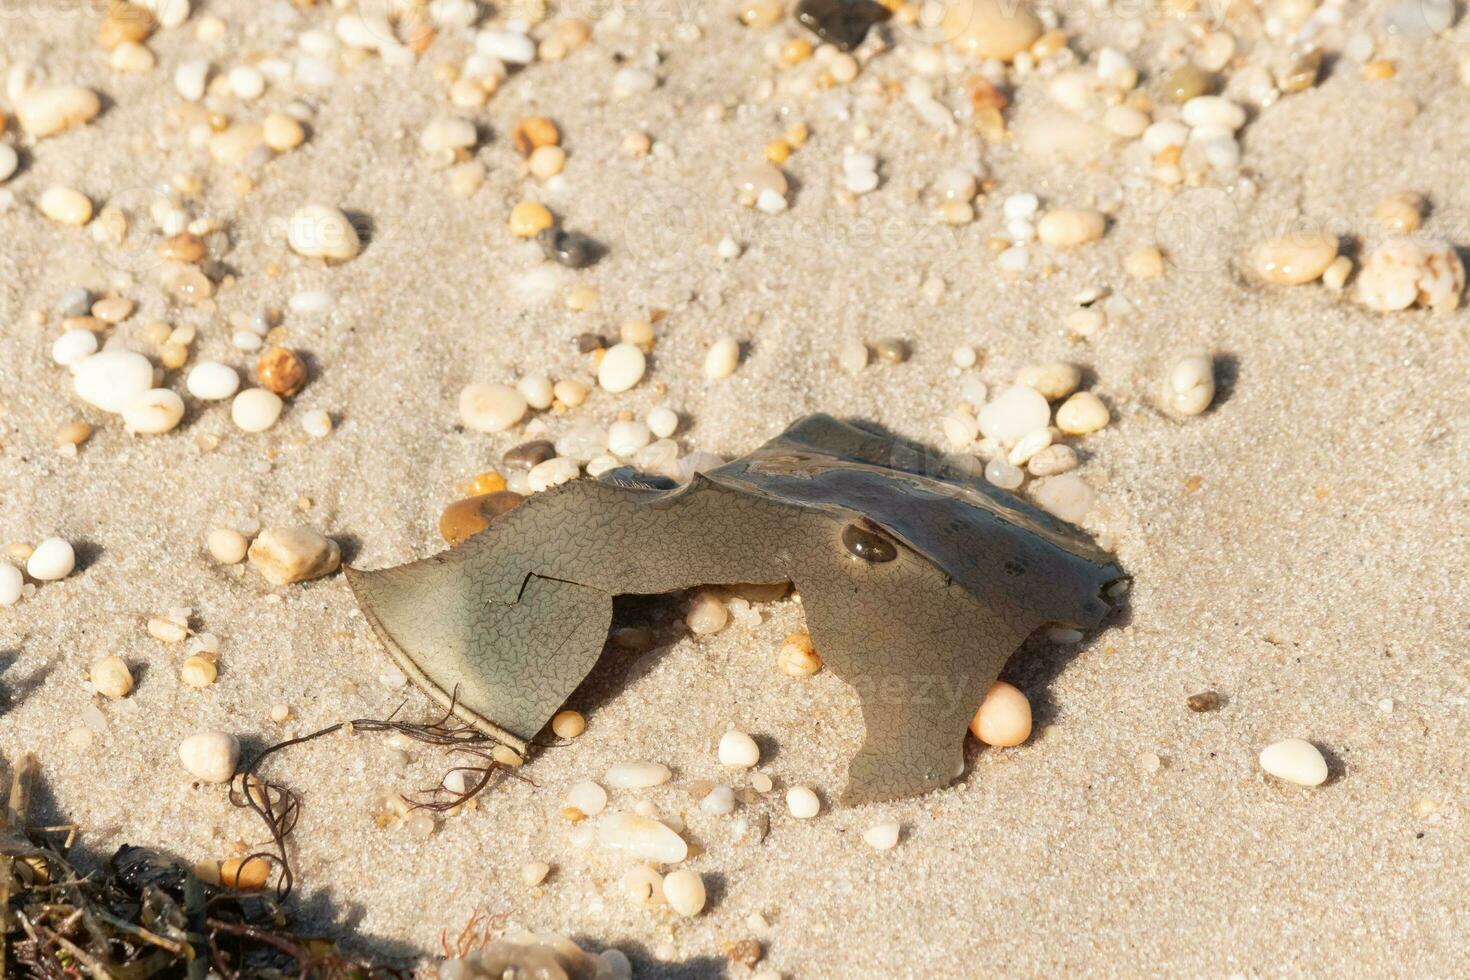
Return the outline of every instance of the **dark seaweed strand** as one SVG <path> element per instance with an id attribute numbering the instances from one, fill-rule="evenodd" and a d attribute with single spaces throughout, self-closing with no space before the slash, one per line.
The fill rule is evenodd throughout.
<path id="1" fill-rule="evenodd" d="M 402 703 L 387 719 L 359 719 L 333 724 L 308 734 L 274 744 L 259 752 L 244 770 L 238 783 L 232 781 L 229 798 L 233 806 L 252 809 L 265 823 L 271 838 L 270 848 L 246 855 L 241 866 L 259 858 L 280 868 L 276 889 L 278 899 L 283 902 L 294 888 L 294 874 L 285 844 L 299 817 L 300 797 L 286 786 L 259 778 L 257 771 L 269 757 L 292 746 L 310 742 L 349 727 L 354 732 L 392 732 L 429 745 L 471 755 L 482 764 L 457 766 L 449 771 L 474 773 L 477 781 L 462 793 L 450 795 L 441 782 L 418 799 L 404 798 L 411 808 L 441 813 L 471 800 L 487 788 L 496 774 L 507 774 L 536 786 L 535 782 L 496 761 L 485 747 L 499 743 L 471 726 L 457 722 L 451 725 L 457 700 L 457 690 L 447 711 L 437 720 L 426 724 L 394 720 L 403 707 Z"/>

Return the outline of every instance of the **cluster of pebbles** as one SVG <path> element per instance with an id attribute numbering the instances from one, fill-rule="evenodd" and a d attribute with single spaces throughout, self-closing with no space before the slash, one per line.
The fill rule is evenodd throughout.
<path id="1" fill-rule="evenodd" d="M 801 188 L 830 185 L 832 207 L 855 208 L 911 185 L 912 220 L 956 227 L 992 220 L 985 248 L 998 272 L 1037 281 L 1127 225 L 1127 194 L 1221 186 L 1248 202 L 1257 190 L 1244 135 L 1274 106 L 1316 86 L 1324 59 L 1341 59 L 1372 83 L 1396 74 L 1386 37 L 1432 41 L 1452 28 L 1430 5 L 1396 4 L 1379 25 L 1352 25 L 1345 0 L 1250 4 L 1251 16 L 1219 22 L 1194 4 L 1173 4 L 1155 38 L 1133 55 L 1111 47 L 1075 50 L 1056 11 L 997 0 L 959 0 L 937 13 L 918 2 L 741 0 L 730 13 L 765 38 L 774 69 L 754 85 L 756 99 L 788 98 L 810 106 L 809 119 L 783 119 L 781 136 L 752 141 L 750 158 L 727 179 L 730 208 L 757 211 L 754 236 L 805 202 Z M 301 261 L 330 275 L 365 249 L 362 226 L 335 201 L 294 200 L 278 218 L 277 253 L 267 268 L 230 269 L 231 216 L 198 214 L 203 176 L 225 183 L 242 201 L 271 175 L 271 163 L 312 140 L 312 92 L 341 82 L 366 61 L 404 71 L 456 40 L 458 55 L 433 67 L 443 108 L 414 126 L 423 165 L 461 199 L 484 193 L 487 142 L 508 138 L 520 156 L 519 191 L 506 205 L 498 243 L 527 255 L 524 296 L 560 293 L 568 310 L 597 310 L 600 290 L 576 274 L 597 262 L 602 247 L 563 223 L 572 145 L 550 115 L 524 115 L 505 136 L 491 135 L 477 113 L 524 74 L 572 56 L 628 15 L 617 5 L 595 20 L 549 14 L 545 3 L 510 4 L 503 14 L 472 0 L 317 4 L 289 50 L 183 60 L 164 73 L 149 43 L 158 32 L 190 30 L 203 49 L 227 34 L 226 11 L 193 12 L 189 0 L 116 0 L 99 20 L 97 42 L 115 78 L 156 75 L 170 99 L 162 132 L 197 160 L 138 208 L 40 176 L 26 198 L 37 219 L 110 250 L 143 239 L 156 260 L 137 289 L 159 291 L 184 322 L 142 317 L 140 296 L 75 287 L 32 316 L 80 409 L 54 436 L 61 454 L 76 456 L 97 420 L 113 417 L 135 437 L 166 437 L 206 412 L 227 412 L 239 439 L 262 438 L 289 412 L 310 439 L 332 432 L 332 414 L 293 406 L 309 382 L 306 357 L 286 344 L 288 322 L 332 308 L 330 290 L 301 290 L 279 311 L 240 302 L 241 284 Z M 636 413 L 619 402 L 640 387 L 668 393 L 651 371 L 665 312 L 652 310 L 624 321 L 614 337 L 584 336 L 580 370 L 474 380 L 446 396 L 464 429 L 507 442 L 499 469 L 476 476 L 465 490 L 476 498 L 532 494 L 626 465 L 681 482 L 724 461 L 678 440 L 689 419 L 672 397 Z M 1079 446 L 1111 426 L 1122 404 L 1078 362 L 1037 362 L 992 387 L 981 380 L 982 353 L 967 345 L 952 352 L 960 389 L 933 428 L 950 451 L 975 462 L 977 476 L 1072 522 L 1086 523 L 1096 500 Z M 1421 235 L 1432 202 L 1395 189 L 1378 204 L 1357 265 L 1336 233 L 1299 231 L 1259 241 L 1242 260 L 1265 287 L 1319 282 L 1375 312 L 1455 310 L 1466 285 L 1455 243 Z M 634 863 L 619 880 L 631 902 L 683 916 L 700 915 L 709 896 L 701 873 L 676 866 L 691 858 L 681 815 L 660 812 L 636 793 L 671 780 L 661 763 L 628 762 L 567 789 L 560 812 L 578 844 Z M 873 118 L 889 108 L 914 114 L 944 147 L 1011 142 L 1022 154 L 1114 169 L 1117 187 L 1082 199 L 1045 199 L 1031 188 L 1005 186 L 972 147 L 929 174 L 897 174 Z M 10 65 L 4 93 L 19 134 L 0 133 L 0 207 L 15 207 L 24 147 L 95 124 L 112 92 L 48 77 L 41 65 Z M 277 588 L 332 574 L 341 563 L 338 544 L 315 528 L 209 529 L 204 550 L 222 566 L 246 563 Z M 750 735 L 731 729 L 715 750 L 726 781 L 690 783 L 698 819 L 737 819 L 775 789 Z M 500 975 L 520 962 L 547 962 L 567 975 L 626 976 L 620 953 L 583 962 L 563 940 L 532 937 L 444 967 L 443 976 Z M 1186 349 L 1156 371 L 1154 407 L 1181 420 L 1205 414 L 1216 395 L 1212 352 Z M 0 606 L 72 573 L 77 557 L 67 541 L 49 537 L 35 546 L 12 545 L 0 567 Z M 1026 694 L 1001 682 L 978 708 L 970 730 L 989 746 L 1021 745 L 1032 730 Z M 165 643 L 191 642 L 178 678 L 195 689 L 216 683 L 218 640 L 190 631 L 188 609 L 148 618 L 148 634 Z M 228 731 L 202 731 L 178 746 L 182 768 L 201 783 L 228 784 L 239 762 L 240 741 Z M 746 598 L 704 591 L 691 598 L 686 623 L 696 636 L 762 621 Z M 1289 738 L 1260 753 L 1263 771 L 1303 786 L 1323 783 L 1328 768 L 1313 743 Z M 907 361 L 915 340 L 888 338 L 842 344 L 830 361 L 848 374 Z M 608 95 L 617 101 L 645 97 L 662 85 L 659 58 L 620 54 Z M 696 373 L 713 386 L 739 373 L 748 338 L 724 334 L 700 352 Z M 93 663 L 88 682 L 101 699 L 132 697 L 137 683 L 127 661 L 111 655 Z M 1063 326 L 1079 342 L 1096 342 L 1115 299 L 1098 287 Z M 1131 281 L 1170 275 L 1168 250 L 1148 240 L 1128 252 L 1119 271 Z M 775 666 L 795 679 L 822 669 L 809 637 L 793 633 L 779 645 Z M 482 505 L 444 513 L 444 537 L 460 541 L 494 515 Z M 821 794 L 804 785 L 784 789 L 784 813 L 797 821 L 821 816 Z M 841 148 L 837 175 L 809 173 L 802 150 L 817 138 Z M 620 141 L 625 158 L 669 158 L 670 144 L 639 130 Z M 900 820 L 871 823 L 860 839 L 880 852 L 901 842 Z M 390 805 L 405 826 L 433 832 L 434 820 L 399 801 Z M 580 737 L 586 719 L 566 711 L 551 726 L 559 738 Z M 845 101 L 839 123 L 816 123 L 833 92 Z M 735 263 L 746 246 L 726 235 L 713 251 Z M 523 878 L 539 888 L 552 868 L 530 861 Z M 206 360 L 195 350 L 218 339 L 233 353 Z M 1011 105 L 1024 89 L 1036 110 L 1018 116 Z M 700 28 L 682 24 L 677 39 L 698 42 Z M 1470 54 L 1459 54 L 1460 78 L 1470 85 Z M 943 281 L 930 278 L 924 295 L 942 297 Z"/>

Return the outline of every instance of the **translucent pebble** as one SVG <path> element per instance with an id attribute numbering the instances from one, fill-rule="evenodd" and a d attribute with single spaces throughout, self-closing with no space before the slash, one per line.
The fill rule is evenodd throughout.
<path id="1" fill-rule="evenodd" d="M 982 408 L 977 416 L 982 435 L 1008 446 L 1038 428 L 1044 428 L 1050 421 L 1050 407 L 1045 397 L 1029 386 L 1017 385 L 1006 390 Z"/>
<path id="2" fill-rule="evenodd" d="M 948 443 L 956 449 L 963 449 L 971 445 L 979 435 L 979 428 L 977 420 L 971 412 L 960 409 L 955 409 L 946 413 L 941 420 L 941 428 Z"/>
<path id="3" fill-rule="evenodd" d="M 292 312 L 305 315 L 318 314 L 328 310 L 335 304 L 335 298 L 331 293 L 321 290 L 307 290 L 292 294 L 288 301 L 288 307 Z"/>
<path id="4" fill-rule="evenodd" d="M 814 791 L 804 786 L 793 786 L 787 791 L 786 800 L 788 809 L 792 816 L 798 819 L 810 819 L 816 816 L 820 810 L 820 802 Z"/>
<path id="5" fill-rule="evenodd" d="M 613 455 L 624 458 L 632 456 L 651 442 L 653 437 L 652 430 L 648 424 L 634 420 L 614 422 L 609 428 L 608 433 L 607 448 Z"/>
<path id="6" fill-rule="evenodd" d="M 201 361 L 192 368 L 186 377 L 185 386 L 189 393 L 196 398 L 209 401 L 229 399 L 238 391 L 240 382 L 239 376 L 234 368 L 216 361 Z"/>
<path id="7" fill-rule="evenodd" d="M 671 770 L 662 764 L 647 762 L 626 762 L 616 764 L 607 771 L 605 778 L 607 785 L 615 789 L 635 789 L 646 788 L 666 783 L 672 776 Z"/>
<path id="8" fill-rule="evenodd" d="M 701 811 L 712 815 L 721 816 L 728 815 L 734 811 L 736 802 L 734 791 L 730 786 L 723 784 L 717 784 L 704 796 L 699 805 Z"/>
<path id="9" fill-rule="evenodd" d="M 1003 489 L 1013 490 L 1021 486 L 1024 479 L 1024 474 L 1017 466 L 1013 465 L 1003 458 L 997 457 L 987 463 L 984 470 L 984 475 L 988 482 Z"/>
<path id="10" fill-rule="evenodd" d="M 1075 468 L 1079 462 L 1076 452 L 1072 447 L 1062 444 L 1052 444 L 1039 451 L 1026 462 L 1027 469 L 1033 476 L 1044 477 L 1059 474 Z M 1046 432 L 1050 436 L 1049 430 L 1040 430 Z"/>
<path id="11" fill-rule="evenodd" d="M 71 366 L 96 352 L 98 347 L 96 334 L 87 329 L 72 329 L 64 332 L 52 343 L 51 356 L 54 362 L 62 366 Z"/>
<path id="12" fill-rule="evenodd" d="M 502 30 L 481 30 L 476 37 L 476 49 L 480 52 L 507 64 L 528 64 L 536 59 L 536 43 L 524 33 Z"/>
<path id="13" fill-rule="evenodd" d="M 604 817 L 597 827 L 597 841 L 604 848 L 621 852 L 636 859 L 666 864 L 678 863 L 688 856 L 688 845 L 679 835 L 657 820 L 631 813 L 621 813 Z"/>
<path id="14" fill-rule="evenodd" d="M 153 365 L 142 355 L 128 350 L 105 350 L 83 358 L 74 364 L 73 386 L 76 394 L 84 401 L 107 412 L 121 413 L 134 398 L 151 388 L 153 384 Z"/>
<path id="15" fill-rule="evenodd" d="M 769 163 L 748 165 L 737 173 L 735 182 L 744 199 L 752 203 L 763 193 L 768 191 L 784 199 L 789 189 L 787 179 L 780 169 Z"/>
<path id="16" fill-rule="evenodd" d="M 864 842 L 875 850 L 884 851 L 891 849 L 898 843 L 901 828 L 899 822 L 895 820 L 885 820 L 874 824 L 865 829 L 862 835 Z"/>
<path id="17" fill-rule="evenodd" d="M 759 747 L 752 737 L 744 732 L 732 729 L 723 734 L 719 741 L 717 752 L 718 758 L 721 764 L 728 767 L 746 769 L 754 767 L 759 761 L 760 755 Z"/>
<path id="18" fill-rule="evenodd" d="M 1072 523 L 1080 523 L 1091 509 L 1095 495 L 1091 487 L 1079 477 L 1069 472 L 1042 480 L 1035 485 L 1033 492 L 1036 503 L 1057 518 Z"/>
<path id="19" fill-rule="evenodd" d="M 785 211 L 789 205 L 785 197 L 769 190 L 760 191 L 755 203 L 756 208 L 764 213 L 773 214 Z"/>
<path id="20" fill-rule="evenodd" d="M 1051 445 L 1052 441 L 1052 430 L 1048 428 L 1042 428 L 1034 431 L 1025 436 L 1015 444 L 1007 454 L 1006 459 L 1009 464 L 1019 467 L 1024 466 L 1037 454 Z"/>
<path id="21" fill-rule="evenodd" d="M 701 591 L 694 598 L 686 615 L 685 620 L 690 630 L 697 635 L 709 635 L 719 632 L 727 625 L 729 617 L 726 605 L 719 595 L 709 591 Z"/>
<path id="22" fill-rule="evenodd" d="M 978 361 L 978 354 L 973 346 L 961 345 L 952 352 L 952 361 L 955 366 L 963 370 L 974 367 Z"/>
<path id="23" fill-rule="evenodd" d="M 587 780 L 583 780 L 575 784 L 569 789 L 565 798 L 566 804 L 577 809 L 587 816 L 594 816 L 601 813 L 605 809 L 608 799 L 607 792 L 597 783 Z"/>
<path id="24" fill-rule="evenodd" d="M 580 461 L 589 460 L 602 454 L 607 444 L 607 434 L 595 420 L 583 419 L 575 423 L 555 441 L 555 448 L 558 455 Z"/>
<path id="25" fill-rule="evenodd" d="M 1318 786 L 1327 780 L 1329 772 L 1324 756 L 1311 742 L 1297 738 L 1291 738 L 1273 743 L 1261 751 L 1258 761 L 1265 772 L 1301 786 Z"/>

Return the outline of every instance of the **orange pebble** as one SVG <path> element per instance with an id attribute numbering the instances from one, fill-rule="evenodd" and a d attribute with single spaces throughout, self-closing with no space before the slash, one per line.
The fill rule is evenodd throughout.
<path id="1" fill-rule="evenodd" d="M 975 737 L 986 744 L 999 747 L 1009 747 L 1019 745 L 1026 741 L 1032 731 L 1032 717 L 1030 704 L 1025 694 L 1013 685 L 1003 681 L 996 681 L 970 723 L 970 730 Z"/>

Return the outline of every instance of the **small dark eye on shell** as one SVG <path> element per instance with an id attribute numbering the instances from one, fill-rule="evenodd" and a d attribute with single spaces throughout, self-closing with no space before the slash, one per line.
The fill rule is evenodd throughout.
<path id="1" fill-rule="evenodd" d="M 884 534 L 866 523 L 854 523 L 846 526 L 842 532 L 841 539 L 844 546 L 852 556 L 870 563 L 884 563 L 894 560 L 897 556 L 897 551 L 893 542 Z"/>

